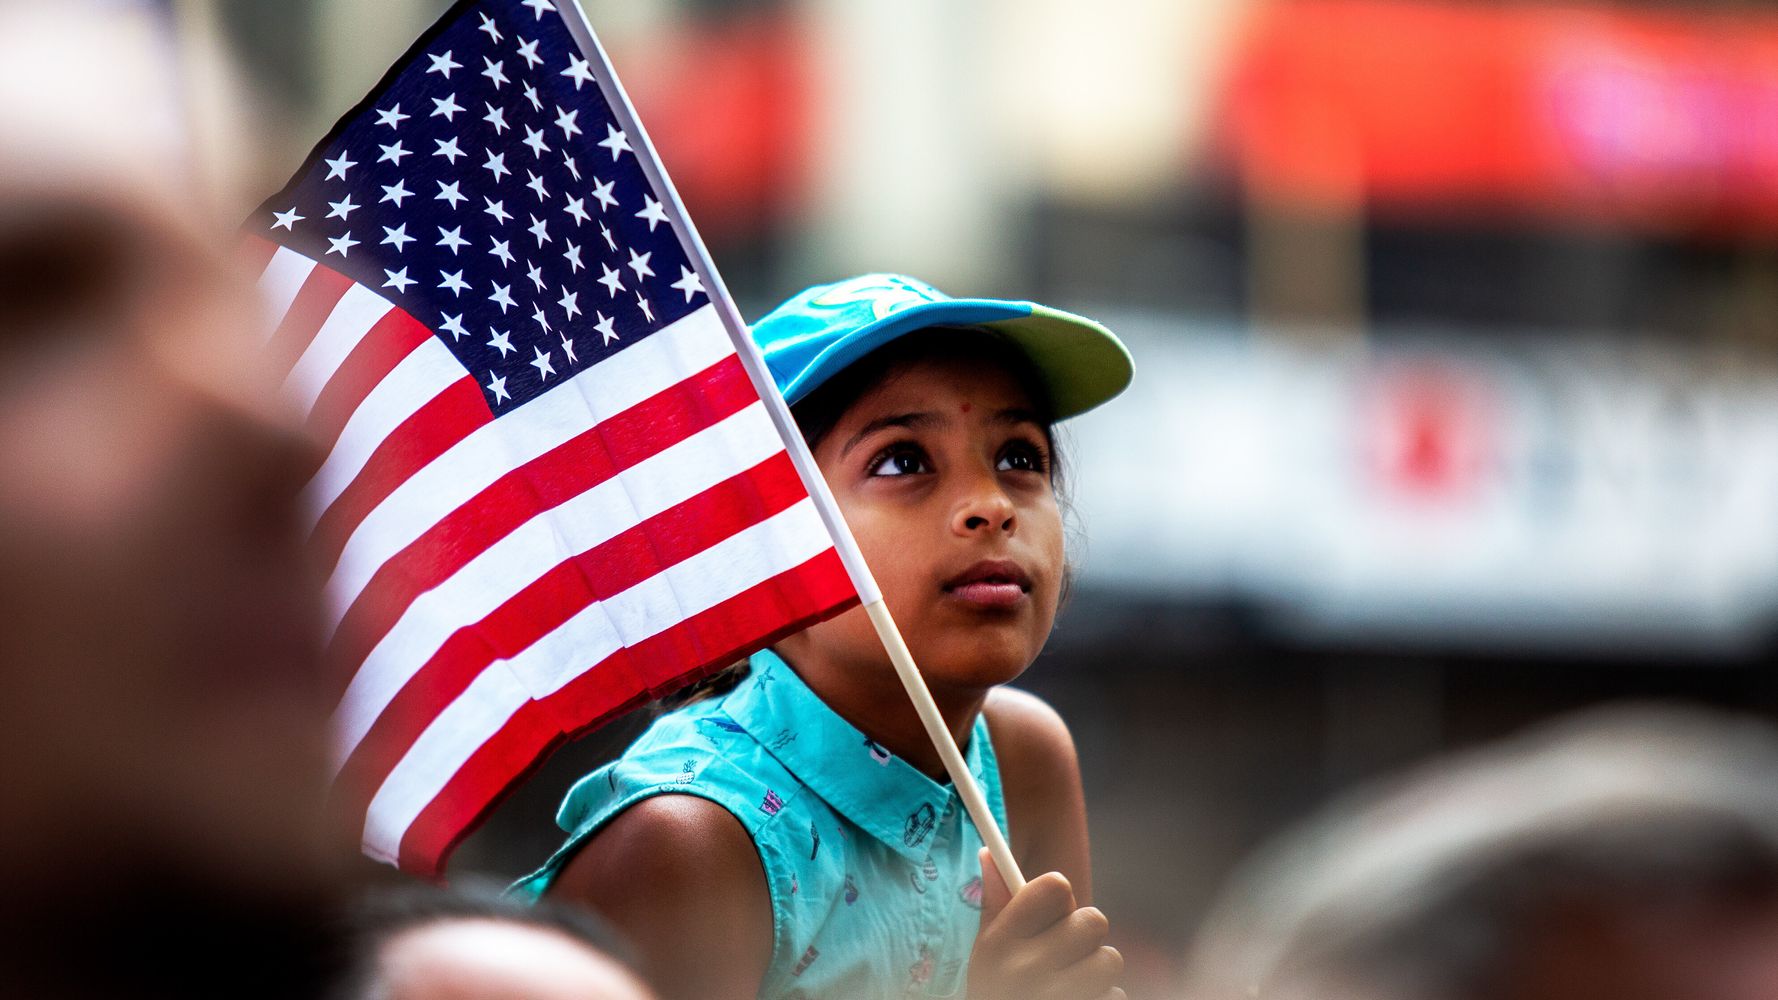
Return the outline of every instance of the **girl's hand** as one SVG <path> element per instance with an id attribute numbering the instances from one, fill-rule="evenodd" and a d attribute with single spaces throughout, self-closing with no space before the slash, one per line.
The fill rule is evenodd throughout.
<path id="1" fill-rule="evenodd" d="M 1125 992 L 1116 984 L 1124 969 L 1122 955 L 1104 943 L 1109 929 L 1108 919 L 1095 907 L 1077 907 L 1072 887 L 1064 876 L 1054 871 L 1031 881 L 1016 896 L 1010 892 L 984 847 L 980 852 L 983 875 L 983 916 L 970 961 L 967 1000 L 1124 1000 Z"/>

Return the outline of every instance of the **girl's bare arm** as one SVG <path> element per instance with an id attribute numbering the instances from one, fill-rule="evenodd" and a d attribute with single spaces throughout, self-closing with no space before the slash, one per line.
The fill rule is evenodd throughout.
<path id="1" fill-rule="evenodd" d="M 750 1000 L 756 996 L 771 957 L 773 941 L 772 907 L 757 850 L 742 826 L 726 809 L 701 797 L 663 793 L 629 807 L 588 842 L 567 864 L 550 889 L 550 896 L 586 905 L 613 923 L 634 947 L 643 975 L 664 1000 Z"/>

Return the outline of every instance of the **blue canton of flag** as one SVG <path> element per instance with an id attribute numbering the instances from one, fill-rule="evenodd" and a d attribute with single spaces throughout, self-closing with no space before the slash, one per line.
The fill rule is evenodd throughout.
<path id="1" fill-rule="evenodd" d="M 689 314 L 708 300 L 658 197 L 644 176 L 634 149 L 550 0 L 515 3 L 483 0 L 442 19 L 320 145 L 291 184 L 264 204 L 253 221 L 262 232 L 385 296 L 436 333 L 479 383 L 497 414 L 535 399 L 578 371 Z"/>

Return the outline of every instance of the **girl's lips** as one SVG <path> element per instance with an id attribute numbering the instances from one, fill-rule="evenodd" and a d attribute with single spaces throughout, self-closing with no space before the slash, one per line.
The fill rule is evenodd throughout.
<path id="1" fill-rule="evenodd" d="M 967 603 L 985 607 L 1001 608 L 1014 606 L 1027 598 L 1026 590 L 1017 583 L 978 581 L 946 589 L 948 594 Z"/>
<path id="2" fill-rule="evenodd" d="M 1003 608 L 1015 605 L 1027 597 L 1031 584 L 1029 577 L 1019 565 L 1009 560 L 984 560 L 946 582 L 943 589 L 951 596 L 976 606 Z"/>

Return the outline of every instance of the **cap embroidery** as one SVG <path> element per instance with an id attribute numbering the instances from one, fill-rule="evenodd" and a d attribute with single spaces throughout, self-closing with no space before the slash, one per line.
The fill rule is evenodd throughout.
<path id="1" fill-rule="evenodd" d="M 919 304 L 942 301 L 936 290 L 920 286 L 898 276 L 880 275 L 867 275 L 839 283 L 812 299 L 811 305 L 836 308 L 860 304 L 869 305 L 876 321 Z"/>

